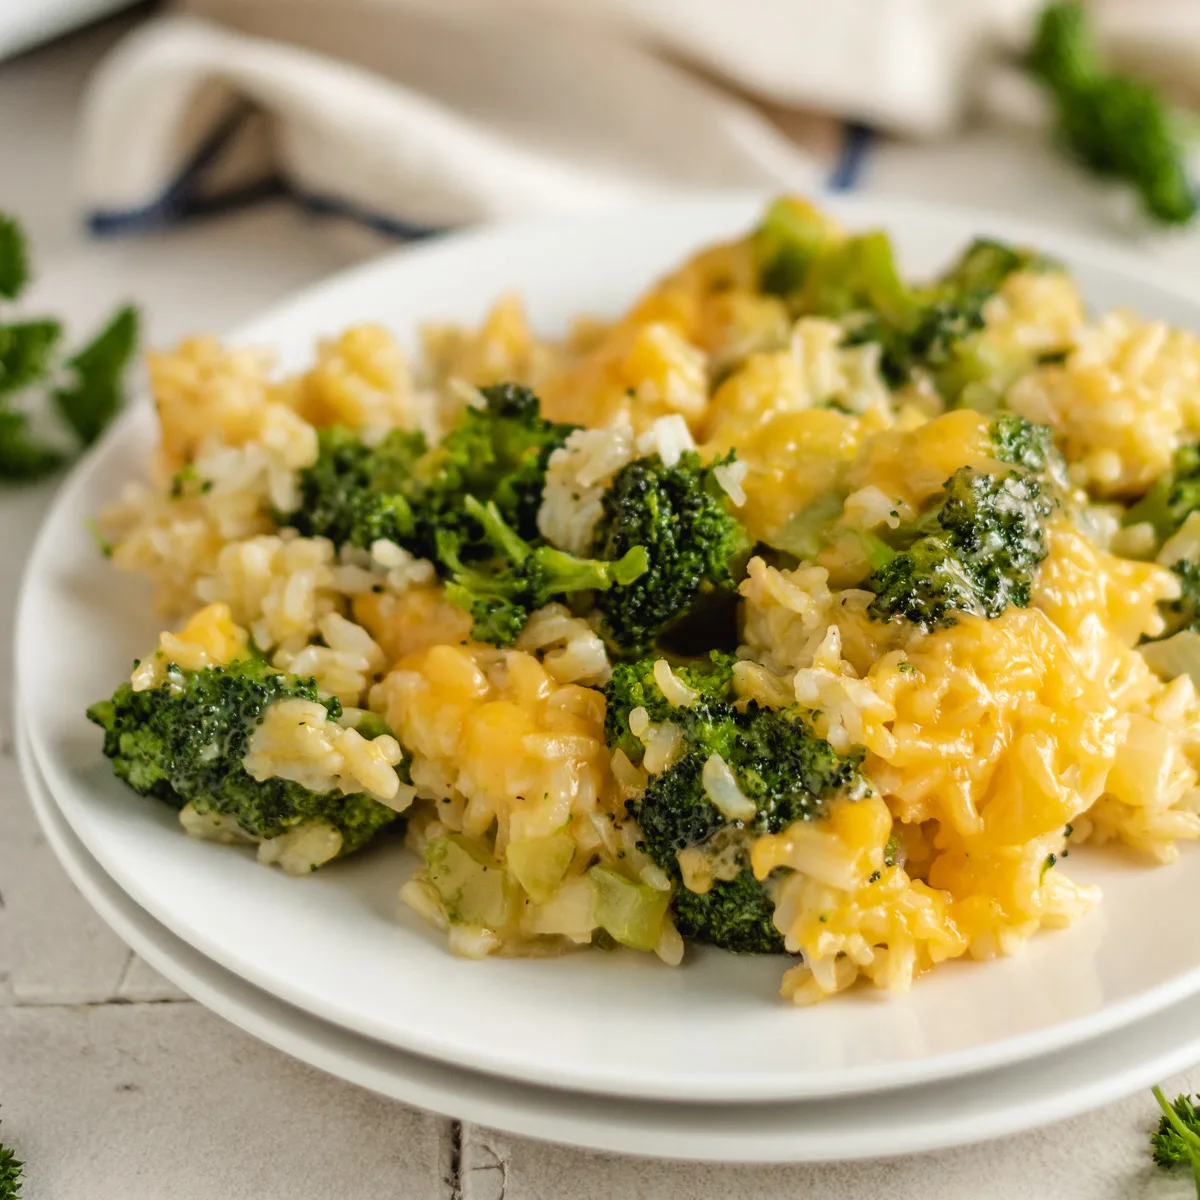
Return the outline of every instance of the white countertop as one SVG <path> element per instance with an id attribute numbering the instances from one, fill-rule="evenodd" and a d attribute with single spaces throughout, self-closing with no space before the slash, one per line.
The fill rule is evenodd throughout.
<path id="1" fill-rule="evenodd" d="M 19 568 L 54 486 L 0 493 L 0 627 L 0 1012 L 0 1137 L 26 1160 L 25 1200 L 268 1200 L 314 1196 L 338 1200 L 547 1200 L 608 1196 L 649 1200 L 841 1200 L 847 1198 L 1014 1200 L 1168 1200 L 1193 1194 L 1188 1179 L 1164 1177 L 1150 1166 L 1145 1140 L 1157 1112 L 1148 1092 L 1061 1125 L 985 1145 L 878 1163 L 790 1167 L 700 1166 L 605 1156 L 531 1142 L 411 1110 L 321 1074 L 251 1039 L 184 997 L 127 950 L 73 890 L 46 845 L 25 800 L 13 755 L 9 634 Z M 30 300 L 82 332 L 120 299 L 135 298 L 147 313 L 149 341 L 163 344 L 188 331 L 228 329 L 269 302 L 363 255 L 370 243 L 343 226 L 306 217 L 280 202 L 160 234 L 107 242 L 90 242 L 81 229 L 71 187 L 75 108 L 89 67 L 125 26 L 116 22 L 0 66 L 0 208 L 20 214 L 33 238 L 38 278 Z M 883 190 L 999 208 L 1104 236 L 1114 235 L 1109 201 L 1029 137 L 983 131 L 949 148 L 880 147 L 868 169 L 866 183 Z M 1200 266 L 1200 235 L 1147 243 L 1145 250 L 1181 272 Z M 939 183 L 939 166 L 950 153 L 974 167 Z M 1200 1088 L 1200 1069 L 1169 1088 Z"/>

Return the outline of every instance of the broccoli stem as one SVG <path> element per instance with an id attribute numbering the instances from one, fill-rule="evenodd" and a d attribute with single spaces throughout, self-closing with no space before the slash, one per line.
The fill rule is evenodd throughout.
<path id="1" fill-rule="evenodd" d="M 516 565 L 523 563 L 532 551 L 532 546 L 506 523 L 496 504 L 492 500 L 482 504 L 474 495 L 467 495 L 464 500 L 464 510 L 481 525 L 486 539 L 499 553 Z"/>
<path id="2" fill-rule="evenodd" d="M 615 586 L 628 586 L 648 570 L 650 558 L 644 546 L 634 546 L 617 560 L 583 559 L 546 544 L 534 546 L 508 525 L 495 502 L 483 503 L 471 495 L 464 497 L 463 510 L 482 528 L 484 542 L 496 551 L 500 559 L 467 566 L 462 561 L 460 536 L 447 531 L 438 531 L 437 552 L 442 565 L 452 573 L 445 592 L 450 601 L 474 616 L 472 634 L 477 640 L 507 646 L 519 635 L 531 613 L 559 596 L 566 597 L 582 591 L 607 591 Z"/>
<path id="3" fill-rule="evenodd" d="M 644 546 L 635 546 L 618 560 L 584 559 L 548 545 L 534 547 L 507 525 L 494 502 L 482 504 L 473 496 L 467 496 L 464 503 L 466 511 L 480 522 L 488 542 L 515 566 L 520 566 L 532 559 L 544 592 L 552 594 L 570 594 L 587 590 L 605 591 L 614 586 L 627 586 L 640 577 L 649 568 L 649 556 Z M 484 572 L 464 572 L 486 578 Z"/>
<path id="4" fill-rule="evenodd" d="M 548 546 L 542 546 L 532 553 L 543 575 L 546 589 L 551 592 L 569 594 L 585 590 L 606 591 L 615 586 L 628 586 L 645 573 L 649 566 L 649 558 L 645 547 L 637 545 L 616 561 L 577 558 L 573 555 Z"/>

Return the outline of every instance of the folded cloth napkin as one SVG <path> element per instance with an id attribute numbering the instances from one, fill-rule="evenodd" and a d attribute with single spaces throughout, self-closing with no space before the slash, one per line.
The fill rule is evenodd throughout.
<path id="1" fill-rule="evenodd" d="M 683 189 L 847 186 L 868 125 L 910 137 L 937 137 L 956 129 L 978 102 L 991 65 L 1025 43 L 1040 0 L 516 0 L 187 0 L 139 27 L 103 62 L 85 98 L 83 188 L 93 229 L 110 232 L 146 227 L 284 190 L 312 207 L 349 214 L 389 233 L 411 234 L 487 218 L 604 208 Z M 1097 6 L 1101 33 L 1142 66 L 1186 83 L 1200 49 L 1200 16 L 1191 0 L 1107 0 Z"/>

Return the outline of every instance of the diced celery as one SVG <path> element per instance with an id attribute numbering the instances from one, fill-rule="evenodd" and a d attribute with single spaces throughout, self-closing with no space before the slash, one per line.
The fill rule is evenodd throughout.
<path id="1" fill-rule="evenodd" d="M 792 516 L 787 522 L 771 539 L 771 545 L 793 554 L 803 561 L 814 559 L 827 543 L 830 528 L 844 510 L 845 492 L 838 490 L 830 490 L 819 494 L 810 502 Z"/>
<path id="2" fill-rule="evenodd" d="M 452 923 L 476 925 L 494 929 L 507 925 L 513 917 L 513 889 L 502 866 L 493 862 L 482 846 L 459 834 L 450 834 L 430 840 L 426 848 L 426 876 L 439 895 L 448 918 Z"/>
<path id="3" fill-rule="evenodd" d="M 383 735 L 388 735 L 392 732 L 383 717 L 379 714 L 368 711 L 363 713 L 354 727 L 358 733 L 368 740 L 372 740 Z"/>
<path id="4" fill-rule="evenodd" d="M 632 881 L 605 867 L 595 866 L 588 873 L 596 892 L 595 916 L 598 922 L 616 941 L 637 950 L 653 950 L 659 940 L 669 900 L 669 893 Z"/>
<path id="5" fill-rule="evenodd" d="M 539 904 L 548 900 L 562 880 L 573 858 L 575 846 L 573 837 L 565 830 L 549 835 L 524 838 L 509 843 L 506 853 L 506 860 L 510 871 L 531 898 Z"/>

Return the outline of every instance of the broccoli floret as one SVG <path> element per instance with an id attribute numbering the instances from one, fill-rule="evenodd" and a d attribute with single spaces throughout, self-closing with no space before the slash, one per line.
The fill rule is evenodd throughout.
<path id="1" fill-rule="evenodd" d="M 630 655 L 643 652 L 662 638 L 673 639 L 685 649 L 693 635 L 708 648 L 732 632 L 737 587 L 750 547 L 744 528 L 728 509 L 724 493 L 714 475 L 715 468 L 731 461 L 733 456 L 706 466 L 695 451 L 687 451 L 671 466 L 656 455 L 636 460 L 619 469 L 602 499 L 602 515 L 596 527 L 592 552 L 599 559 L 617 561 L 636 547 L 645 547 L 650 568 L 631 585 L 606 591 L 596 600 L 611 640 L 619 650 Z"/>
<path id="2" fill-rule="evenodd" d="M 882 622 L 904 619 L 927 630 L 955 624 L 957 612 L 977 612 L 981 606 L 975 583 L 966 568 L 943 539 L 930 536 L 922 539 L 905 552 L 899 553 L 870 577 L 865 586 L 875 594 L 867 610 L 872 619 Z"/>
<path id="3" fill-rule="evenodd" d="M 390 431 L 381 441 L 369 446 L 350 430 L 332 426 L 320 431 L 318 460 L 300 475 L 299 486 L 301 502 L 298 511 L 280 518 L 306 536 L 323 536 L 339 545 L 348 544 L 368 549 L 376 539 L 391 540 L 407 547 L 412 543 L 417 525 L 407 494 L 414 465 L 427 450 L 422 434 L 400 430 Z"/>
<path id="4" fill-rule="evenodd" d="M 1143 523 L 1151 523 L 1160 544 L 1176 532 L 1192 512 L 1200 508 L 1200 446 L 1194 445 L 1181 446 L 1174 454 L 1171 469 L 1157 480 L 1142 498 L 1127 510 L 1122 523 L 1127 526 Z"/>
<path id="5" fill-rule="evenodd" d="M 783 938 L 773 923 L 774 904 L 768 892 L 748 868 L 743 868 L 732 880 L 714 880 L 707 893 L 695 893 L 680 883 L 673 894 L 672 905 L 677 929 L 685 937 L 715 945 L 735 953 L 783 953 L 785 948 Z"/>
<path id="6" fill-rule="evenodd" d="M 950 545 L 971 572 L 984 600 L 985 615 L 995 617 L 1011 604 L 1023 607 L 1028 606 L 1033 574 L 1046 556 L 1045 521 L 1053 510 L 1053 501 L 1044 495 L 1043 485 L 1035 478 L 1015 472 L 1003 477 L 966 470 L 957 471 L 948 483 L 938 519 Z"/>
<path id="7" fill-rule="evenodd" d="M 901 548 L 871 575 L 865 586 L 876 594 L 867 611 L 873 619 L 884 622 L 903 617 L 927 630 L 955 623 L 955 612 L 972 612 L 994 619 L 1010 605 L 1027 607 L 1035 571 L 1046 556 L 1045 523 L 1055 504 L 1041 480 L 1018 469 L 1001 476 L 963 467 L 946 482 L 940 503 L 917 521 L 888 534 Z"/>
<path id="8" fill-rule="evenodd" d="M 984 307 L 1012 273 L 1042 264 L 1036 256 L 991 239 L 976 239 L 950 268 L 930 285 L 906 291 L 901 302 L 898 271 L 881 248 L 875 257 L 888 282 L 887 293 L 894 297 L 885 309 L 871 303 L 858 308 L 849 322 L 848 344 L 877 343 L 881 346 L 880 370 L 891 386 L 903 386 L 919 369 L 931 373 L 943 392 L 955 392 L 950 382 L 959 367 L 958 354 L 969 338 L 984 327 Z M 817 311 L 832 315 L 829 310 L 818 303 Z"/>
<path id="9" fill-rule="evenodd" d="M 1058 137 L 1066 150 L 1096 175 L 1125 181 L 1135 189 L 1148 216 L 1167 224 L 1187 224 L 1195 214 L 1196 200 L 1187 169 L 1181 118 L 1171 111 L 1161 95 L 1140 80 L 1108 71 L 1089 28 L 1085 6 L 1080 3 L 1056 3 L 1043 9 L 1028 58 L 1029 70 L 1048 89 L 1057 110 Z"/>
<path id="10" fill-rule="evenodd" d="M 649 715 L 671 720 L 681 731 L 685 752 L 667 771 L 652 777 L 645 792 L 629 806 L 642 828 L 647 852 L 677 883 L 674 908 L 681 933 L 740 952 L 779 952 L 783 941 L 770 919 L 773 907 L 769 894 L 743 861 L 731 880 L 714 880 L 707 893 L 690 892 L 683 886 L 677 853 L 692 847 L 713 848 L 718 839 L 739 839 L 778 831 L 798 820 L 820 818 L 834 795 L 860 796 L 866 792 L 858 756 L 839 757 L 796 713 L 763 708 L 756 703 L 734 704 L 729 659 L 717 658 L 709 664 L 677 669 L 677 677 L 702 694 L 692 706 L 672 708 L 653 679 L 653 660 L 632 664 L 607 684 L 608 716 L 605 733 L 610 745 L 625 747 L 630 708 L 643 706 Z M 702 781 L 706 761 L 718 753 L 733 773 L 740 790 L 754 805 L 754 816 L 746 820 L 729 821 L 710 799 Z M 729 858 L 729 844 L 721 848 L 723 857 Z"/>
<path id="11" fill-rule="evenodd" d="M 994 455 L 998 461 L 1015 465 L 1034 473 L 1058 477 L 1065 473 L 1065 466 L 1054 442 L 1053 430 L 1049 425 L 1036 424 L 1017 414 L 1008 413 L 1000 416 L 993 422 L 991 435 Z"/>
<path id="12" fill-rule="evenodd" d="M 956 400 L 965 366 L 959 350 L 984 326 L 983 308 L 1013 272 L 1046 264 L 1038 256 L 991 239 L 976 239 L 953 265 L 927 286 L 909 287 L 899 272 L 890 240 L 880 231 L 842 238 L 823 216 L 806 203 L 784 197 L 770 205 L 753 241 L 762 290 L 784 296 L 797 314 L 815 314 L 841 321 L 847 329 L 846 344 L 879 344 L 881 373 L 892 386 L 903 386 L 919 370 L 929 373 Z"/>
<path id="13" fill-rule="evenodd" d="M 674 717 L 677 711 L 663 695 L 653 675 L 655 658 L 614 664 L 612 677 L 605 689 L 606 701 L 605 732 L 608 745 L 614 749 L 621 748 L 632 762 L 640 764 L 643 754 L 643 744 L 629 731 L 629 714 L 638 708 L 645 708 L 650 722 L 658 723 Z M 733 655 L 714 650 L 707 658 L 672 666 L 677 680 L 698 693 L 698 698 L 689 711 L 694 714 L 704 711 L 710 702 L 727 703 L 733 699 L 733 667 L 737 660 Z"/>
<path id="14" fill-rule="evenodd" d="M 190 803 L 197 812 L 232 816 L 247 834 L 262 839 L 274 838 L 303 823 L 321 819 L 335 826 L 342 836 L 341 854 L 358 849 L 398 816 L 393 809 L 364 794 L 317 793 L 292 781 L 278 778 L 255 780 L 242 766 L 254 730 L 271 704 L 289 698 L 319 701 L 315 680 L 284 675 L 258 659 L 246 659 L 221 667 L 187 670 L 168 664 L 164 684 L 137 692 L 127 683 L 118 687 L 111 699 L 90 706 L 86 715 L 105 731 L 104 752 L 113 762 L 114 773 L 141 794 L 153 796 L 178 808 Z M 333 720 L 342 714 L 337 699 L 320 700 Z"/>
<path id="15" fill-rule="evenodd" d="M 682 727 L 684 740 L 701 765 L 712 753 L 719 753 L 733 771 L 741 789 L 756 805 L 756 817 L 740 825 L 756 834 L 774 833 L 798 820 L 822 816 L 829 793 L 853 791 L 858 787 L 858 758 L 840 758 L 824 740 L 818 738 L 799 716 L 762 707 L 752 701 L 741 707 L 711 703 L 702 713 L 692 709 L 676 709 L 674 719 Z M 665 845 L 676 818 L 669 816 L 672 807 L 678 807 L 678 793 L 671 802 L 664 794 L 658 813 L 651 816 L 649 825 L 661 829 L 661 836 L 647 831 L 647 842 Z M 724 822 L 710 801 L 703 802 L 719 824 Z"/>
<path id="16" fill-rule="evenodd" d="M 452 572 L 446 591 L 447 598 L 473 615 L 472 637 L 498 645 L 509 645 L 523 629 L 531 612 L 557 598 L 565 598 L 582 591 L 605 591 L 616 586 L 629 587 L 649 568 L 645 547 L 634 546 L 617 561 L 585 560 L 545 544 L 535 546 L 518 535 L 504 520 L 496 503 L 483 504 L 467 495 L 463 512 L 477 522 L 497 557 L 476 566 L 464 566 L 457 537 L 443 530 L 439 534 L 437 546 L 438 560 Z"/>
<path id="17" fill-rule="evenodd" d="M 367 547 L 378 538 L 393 540 L 420 557 L 434 558 L 439 534 L 454 534 L 459 540 L 461 555 L 473 557 L 468 534 L 474 527 L 463 511 L 468 494 L 493 504 L 522 537 L 534 538 L 547 460 L 574 428 L 549 422 L 540 417 L 537 397 L 528 389 L 505 383 L 482 389 L 483 408 L 467 408 L 459 425 L 431 448 L 419 433 L 396 430 L 372 445 L 344 429 L 322 430 L 318 461 L 300 474 L 301 508 L 278 519 L 306 534 L 326 536 L 335 542 Z"/>
<path id="18" fill-rule="evenodd" d="M 1163 1114 L 1150 1140 L 1154 1162 L 1162 1169 L 1170 1169 L 1179 1166 L 1191 1166 L 1198 1197 L 1200 1197 L 1200 1116 L 1193 1097 L 1180 1094 L 1172 1104 L 1167 1101 L 1161 1089 L 1155 1086 L 1152 1092 Z"/>
<path id="19" fill-rule="evenodd" d="M 461 423 L 414 465 L 410 497 L 418 522 L 418 554 L 431 558 L 435 552 L 438 534 L 452 531 L 463 538 L 472 526 L 464 518 L 464 500 L 469 494 L 484 503 L 494 503 L 502 517 L 523 539 L 537 538 L 537 513 L 541 504 L 546 468 L 550 455 L 565 442 L 575 426 L 553 423 L 541 417 L 538 398 L 530 389 L 509 383 L 483 388 L 484 408 L 467 408 Z"/>

